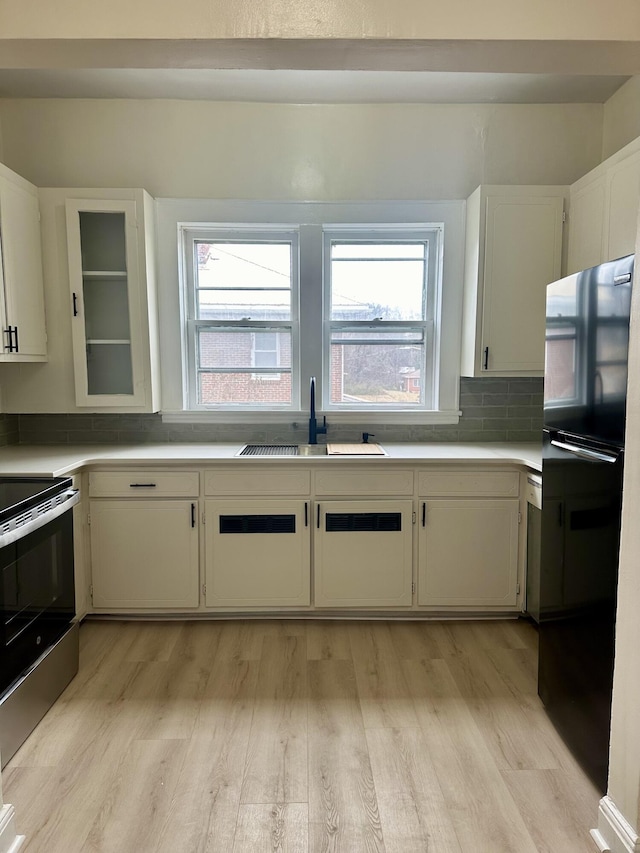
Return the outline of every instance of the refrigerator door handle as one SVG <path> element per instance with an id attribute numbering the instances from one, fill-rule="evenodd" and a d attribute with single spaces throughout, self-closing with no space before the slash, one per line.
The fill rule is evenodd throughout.
<path id="1" fill-rule="evenodd" d="M 618 461 L 618 456 L 581 447 L 557 440 L 551 440 L 550 444 L 562 450 L 570 452 L 583 459 L 596 462 L 599 461 L 613 464 Z"/>

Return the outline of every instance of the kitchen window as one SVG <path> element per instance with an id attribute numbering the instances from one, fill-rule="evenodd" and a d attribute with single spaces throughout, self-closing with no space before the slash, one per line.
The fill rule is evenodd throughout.
<path id="1" fill-rule="evenodd" d="M 164 420 L 239 423 L 306 423 L 309 407 L 309 377 L 316 376 L 316 407 L 336 423 L 457 423 L 464 245 L 464 202 L 262 202 L 163 199 L 157 201 L 163 412 Z"/>
<path id="2" fill-rule="evenodd" d="M 238 407 L 248 409 L 297 406 L 293 368 L 297 361 L 293 354 L 297 339 L 297 236 L 296 232 L 270 231 L 243 233 L 238 230 L 188 229 L 184 234 L 187 318 L 188 366 L 191 406 L 195 409 Z"/>
<path id="3" fill-rule="evenodd" d="M 324 229 L 325 279 L 324 346 L 326 409 L 396 410 L 433 408 L 434 354 L 434 312 L 437 272 L 435 264 L 439 234 L 436 230 L 401 228 L 370 228 L 363 229 Z"/>

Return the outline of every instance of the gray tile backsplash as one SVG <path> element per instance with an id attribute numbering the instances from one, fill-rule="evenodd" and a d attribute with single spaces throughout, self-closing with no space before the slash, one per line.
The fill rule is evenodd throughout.
<path id="1" fill-rule="evenodd" d="M 163 423 L 160 415 L 114 414 L 38 414 L 34 415 L 0 415 L 0 444 L 69 444 L 92 443 L 181 442 L 223 442 L 243 444 L 247 442 L 284 443 L 305 443 L 307 434 L 306 423 L 265 426 L 226 424 L 177 424 Z M 460 384 L 460 407 L 463 415 L 457 425 L 370 425 L 365 419 L 358 425 L 330 426 L 329 440 L 338 441 L 359 441 L 363 431 L 373 432 L 379 442 L 445 442 L 540 441 L 542 425 L 543 378 L 493 379 L 474 379 L 462 378 Z"/>
<path id="2" fill-rule="evenodd" d="M 4 446 L 19 443 L 19 415 L 0 414 L 0 446 Z"/>

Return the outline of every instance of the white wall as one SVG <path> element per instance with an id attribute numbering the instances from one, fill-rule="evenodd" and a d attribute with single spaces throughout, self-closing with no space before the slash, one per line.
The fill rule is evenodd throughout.
<path id="1" fill-rule="evenodd" d="M 629 79 L 604 105 L 603 130 L 603 160 L 633 140 L 640 136 L 640 74 Z"/>
<path id="2" fill-rule="evenodd" d="M 156 197 L 230 199 L 343 201 L 464 199 L 481 183 L 518 184 L 569 184 L 598 163 L 601 146 L 602 105 L 296 105 L 163 101 L 28 99 L 0 101 L 5 163 L 40 187 L 143 187 Z M 43 206 L 43 225 L 47 323 L 50 330 L 49 364 L 0 368 L 3 405 L 5 412 L 74 411 L 63 212 Z"/>
<path id="3" fill-rule="evenodd" d="M 463 0 L 397 0 L 393 3 L 383 0 L 287 0 L 179 0 L 112 0 L 108 3 L 97 0 L 58 0 L 54 3 L 36 3 L 23 0 L 4 0 L 0 5 L 0 31 L 5 39 L 106 38 L 114 39 L 135 38 L 318 38 L 539 39 L 602 40 L 607 39 L 632 40 L 640 38 L 640 16 L 636 0 L 609 0 L 604 15 L 602 0 L 488 0 L 480 4 Z"/>
<path id="4" fill-rule="evenodd" d="M 640 644 L 640 574 L 639 570 L 640 530 L 637 520 L 640 492 L 640 292 L 637 265 L 632 300 L 629 357 L 629 366 L 621 538 L 617 604 L 615 669 L 614 674 L 608 790 L 607 795 L 601 802 L 598 826 L 603 842 L 612 853 L 624 853 L 640 849 L 640 670 L 638 659 Z M 636 257 L 640 256 L 640 228 L 636 242 Z"/>
<path id="5" fill-rule="evenodd" d="M 4 163 L 38 186 L 143 187 L 156 197 L 198 197 L 252 199 L 330 200 L 407 199 L 462 199 L 481 183 L 570 184 L 600 162 L 603 106 L 595 104 L 527 105 L 433 105 L 425 104 L 303 105 L 207 102 L 203 101 L 22 99 L 0 101 Z"/>

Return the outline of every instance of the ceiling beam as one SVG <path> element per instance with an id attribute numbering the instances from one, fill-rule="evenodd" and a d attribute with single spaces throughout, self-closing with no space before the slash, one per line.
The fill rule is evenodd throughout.
<path id="1" fill-rule="evenodd" d="M 442 40 L 364 39 L 98 39 L 0 39 L 0 69 L 155 68 L 289 70 L 353 70 L 568 74 L 587 75 L 640 75 L 640 41 Z"/>

